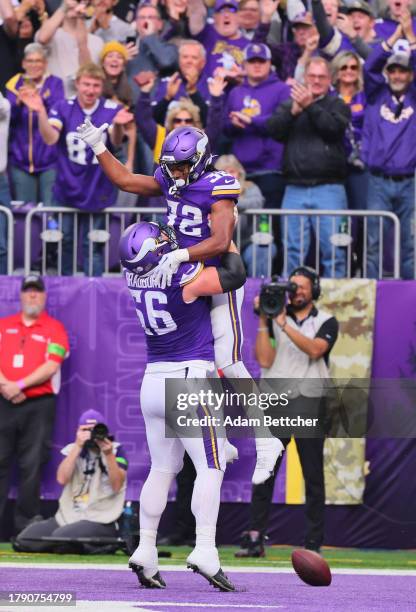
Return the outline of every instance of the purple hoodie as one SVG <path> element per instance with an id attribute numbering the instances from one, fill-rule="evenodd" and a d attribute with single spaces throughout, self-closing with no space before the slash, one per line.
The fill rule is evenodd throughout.
<path id="1" fill-rule="evenodd" d="M 266 123 L 278 106 L 284 101 L 290 98 L 290 87 L 279 80 L 275 74 L 271 73 L 267 79 L 255 86 L 250 85 L 246 79 L 242 85 L 234 87 L 229 94 L 225 111 L 225 133 L 232 138 L 232 152 L 242 164 L 248 174 L 259 172 L 281 171 L 283 149 L 283 145 L 270 137 L 266 127 Z M 228 117 L 231 111 L 241 111 L 252 118 L 252 123 L 243 129 L 235 127 Z"/>
<path id="2" fill-rule="evenodd" d="M 23 104 L 18 103 L 17 92 L 23 84 L 23 75 L 18 73 L 6 83 L 6 95 L 11 104 L 11 114 L 9 138 L 9 160 L 10 164 L 30 173 L 42 172 L 54 166 L 57 158 L 57 151 L 56 146 L 47 145 L 43 140 L 38 129 L 38 117 Z M 47 112 L 58 102 L 64 98 L 63 82 L 60 78 L 47 74 L 39 90 Z"/>

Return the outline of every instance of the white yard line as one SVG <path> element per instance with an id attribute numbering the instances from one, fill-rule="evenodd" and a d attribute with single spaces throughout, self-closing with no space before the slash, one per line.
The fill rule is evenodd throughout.
<path id="1" fill-rule="evenodd" d="M 108 570 L 131 571 L 126 565 L 108 564 L 76 563 L 44 563 L 40 562 L 36 563 L 30 562 L 0 562 L 0 569 L 5 568 L 49 569 L 103 570 Z M 416 576 L 416 570 L 410 569 L 371 569 L 349 568 L 331 568 L 332 574 L 361 575 L 400 576 Z M 223 570 L 228 573 L 270 573 L 275 574 L 282 573 L 286 574 L 295 572 L 292 568 L 249 566 L 240 567 L 234 566 L 223 566 Z M 189 572 L 184 561 L 184 565 L 160 565 L 159 569 L 162 572 L 180 571 Z"/>
<path id="2" fill-rule="evenodd" d="M 140 602 L 140 605 L 149 606 L 179 607 L 198 607 L 215 608 L 238 609 L 271 609 L 271 610 L 284 608 L 286 606 L 280 605 L 271 605 L 261 604 L 257 605 L 251 604 L 234 604 L 226 603 L 222 604 L 208 603 L 195 603 L 173 602 Z"/>

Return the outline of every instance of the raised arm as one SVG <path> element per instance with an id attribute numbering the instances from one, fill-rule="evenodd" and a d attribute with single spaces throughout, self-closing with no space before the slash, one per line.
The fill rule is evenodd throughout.
<path id="1" fill-rule="evenodd" d="M 152 110 L 150 92 L 146 91 L 142 86 L 135 110 L 135 120 L 140 134 L 151 149 L 154 149 L 157 140 L 158 126 L 153 117 Z"/>
<path id="2" fill-rule="evenodd" d="M 8 36 L 14 37 L 17 35 L 18 27 L 18 22 L 12 3 L 8 0 L 0 0 L 0 16 L 3 21 L 3 26 L 5 31 Z"/>
<path id="3" fill-rule="evenodd" d="M 188 0 L 187 10 L 187 14 L 190 32 L 192 36 L 196 36 L 204 29 L 206 22 L 207 14 L 207 10 L 203 0 Z"/>
<path id="4" fill-rule="evenodd" d="M 110 153 L 102 141 L 102 134 L 108 128 L 108 124 L 104 124 L 98 128 L 93 125 L 89 119 L 86 119 L 84 123 L 77 128 L 78 133 L 80 138 L 86 142 L 92 149 L 105 174 L 116 186 L 124 191 L 135 193 L 147 197 L 162 195 L 162 191 L 157 182 L 153 177 L 137 174 L 133 174 Z"/>
<path id="5" fill-rule="evenodd" d="M 65 15 L 66 6 L 64 1 L 61 6 L 57 8 L 53 15 L 44 22 L 41 27 L 37 32 L 35 36 L 35 40 L 41 44 L 47 45 L 49 43 L 59 27 L 62 25 Z"/>
<path id="6" fill-rule="evenodd" d="M 402 37 L 402 32 L 401 25 L 398 25 L 393 35 L 387 40 L 373 48 L 372 52 L 368 57 L 364 65 L 364 90 L 368 101 L 372 101 L 373 98 L 378 95 L 379 90 L 386 86 L 386 80 L 383 73 L 383 70 L 387 60 L 393 51 L 393 46 L 398 39 Z"/>

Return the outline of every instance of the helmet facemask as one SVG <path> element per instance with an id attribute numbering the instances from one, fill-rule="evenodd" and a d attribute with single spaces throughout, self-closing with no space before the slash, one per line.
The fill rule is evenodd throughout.
<path id="1" fill-rule="evenodd" d="M 178 130 L 174 130 L 167 138 L 175 136 L 174 132 L 181 131 L 185 137 L 192 131 L 197 132 L 197 139 L 192 147 L 194 151 L 189 151 L 189 157 L 182 158 L 180 147 L 180 141 L 174 145 L 173 149 L 163 150 L 159 162 L 162 172 L 168 180 L 170 185 L 169 192 L 173 194 L 198 179 L 212 161 L 212 157 L 209 146 L 208 138 L 205 133 L 196 128 L 178 128 Z M 189 164 L 189 171 L 186 179 L 180 178 L 176 180 L 171 171 L 175 167 L 186 163 Z"/>
<path id="2" fill-rule="evenodd" d="M 142 276 L 151 272 L 158 264 L 162 256 L 178 248 L 178 244 L 174 230 L 171 227 L 159 222 L 140 222 L 133 225 L 126 229 L 120 241 L 120 257 L 122 265 L 129 270 Z"/>

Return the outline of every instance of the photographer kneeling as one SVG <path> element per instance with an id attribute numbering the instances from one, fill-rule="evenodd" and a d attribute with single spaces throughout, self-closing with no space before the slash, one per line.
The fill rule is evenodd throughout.
<path id="1" fill-rule="evenodd" d="M 75 540 L 84 537 L 98 538 L 118 536 L 117 520 L 123 512 L 126 490 L 126 472 L 128 463 L 122 446 L 112 440 L 102 414 L 94 410 L 88 410 L 81 415 L 75 441 L 60 450 L 65 457 L 58 467 L 57 474 L 57 482 L 64 486 L 59 502 L 59 508 L 55 516 L 29 525 L 18 535 L 14 543 L 15 550 L 33 552 L 55 551 L 64 548 L 65 552 L 71 549 L 78 552 L 83 549 Z M 60 538 L 73 538 L 75 545 L 49 542 L 40 540 L 46 536 Z"/>
<path id="2" fill-rule="evenodd" d="M 323 540 L 325 499 L 324 472 L 323 468 L 325 383 L 323 379 L 329 379 L 328 356 L 338 336 L 338 323 L 335 317 L 317 308 L 314 303 L 320 296 L 320 277 L 310 268 L 303 266 L 294 269 L 289 278 L 294 285 L 280 286 L 271 284 L 263 288 L 260 301 L 259 326 L 256 341 L 256 357 L 262 369 L 262 378 L 269 378 L 270 387 L 284 385 L 286 391 L 290 389 L 288 406 L 284 413 L 293 416 L 318 417 L 318 426 L 315 430 L 295 429 L 286 426 L 283 435 L 281 426 L 271 432 L 280 439 L 286 448 L 292 433 L 295 437 L 305 482 L 306 537 L 305 548 L 319 552 Z M 255 557 L 264 556 L 264 538 L 267 527 L 275 480 L 282 458 L 280 457 L 270 478 L 264 484 L 253 486 L 250 510 L 250 528 L 243 535 L 241 550 L 236 553 L 236 557 Z M 288 305 L 284 306 L 286 292 L 289 296 Z M 277 415 L 270 408 L 265 414 Z M 259 308 L 259 298 L 255 298 L 255 307 Z"/>

